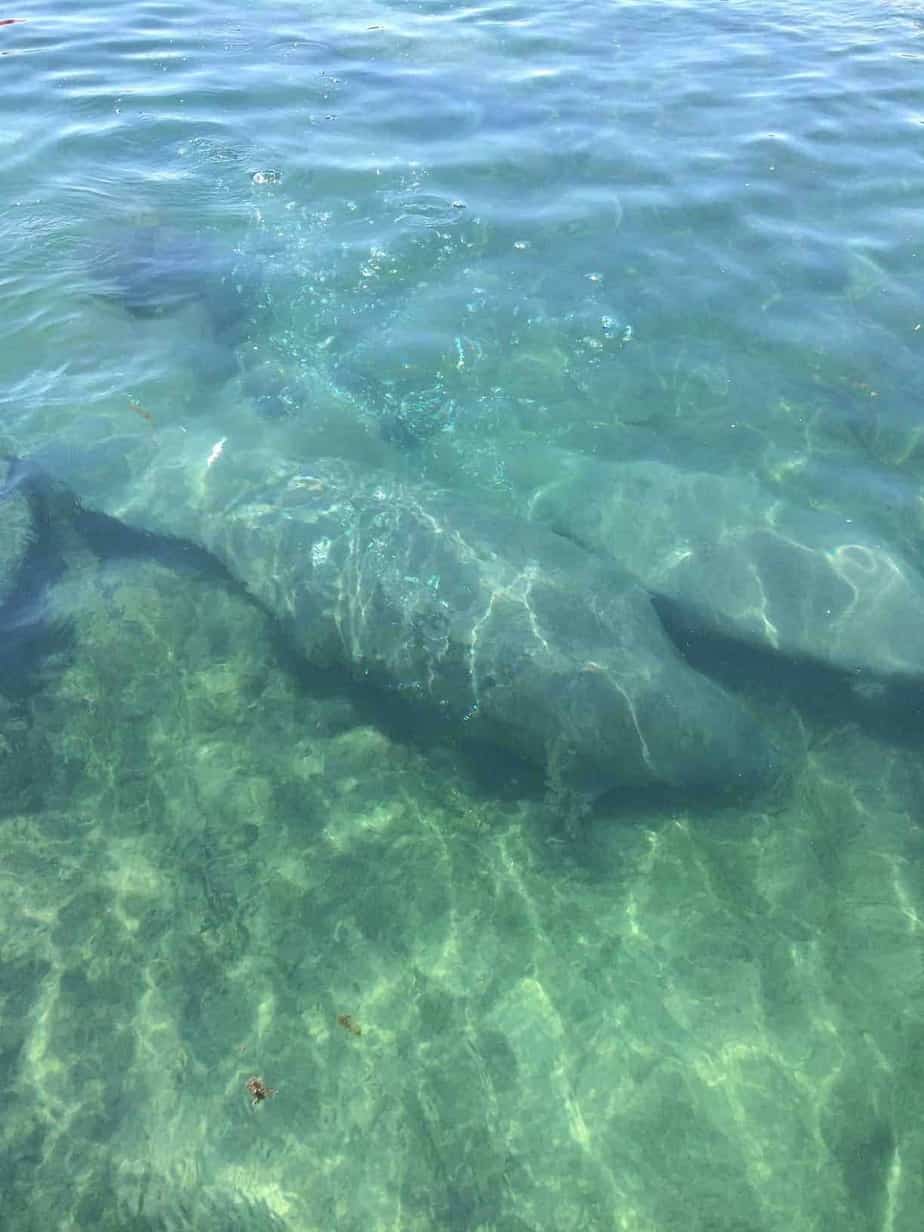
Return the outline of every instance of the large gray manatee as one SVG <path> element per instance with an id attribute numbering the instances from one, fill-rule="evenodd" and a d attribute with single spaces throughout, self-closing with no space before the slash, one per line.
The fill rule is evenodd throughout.
<path id="1" fill-rule="evenodd" d="M 299 650 L 313 663 L 331 665 L 437 712 L 452 733 L 500 743 L 548 770 L 563 784 L 596 794 L 614 787 L 655 787 L 747 796 L 774 774 L 773 757 L 753 717 L 742 704 L 686 664 L 663 630 L 646 592 L 633 578 L 546 529 L 480 509 L 454 493 L 402 481 L 391 474 L 337 459 L 315 459 L 299 466 L 276 451 L 213 441 L 192 427 L 160 441 L 157 466 L 135 476 L 113 513 L 133 525 L 192 540 L 215 555 L 282 624 Z"/>

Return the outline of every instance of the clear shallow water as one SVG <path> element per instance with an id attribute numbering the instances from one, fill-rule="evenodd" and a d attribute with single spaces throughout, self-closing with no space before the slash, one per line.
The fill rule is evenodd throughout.
<path id="1" fill-rule="evenodd" d="M 2 694 L 2 1180 L 10 1227 L 764 1230 L 914 1228 L 922 1202 L 920 692 L 741 650 L 727 637 L 683 648 L 739 697 L 786 757 L 773 796 L 731 808 L 611 796 L 578 825 L 564 802 L 500 752 L 474 759 L 378 697 L 300 663 L 243 593 L 196 556 L 77 527 L 53 506 L 22 624 L 36 633 L 5 658 Z M 24 24 L 1 27 L 3 261 L 0 372 L 4 451 L 37 458 L 90 508 L 159 531 L 188 525 L 156 502 L 179 468 L 234 465 L 249 455 L 301 462 L 328 455 L 454 488 L 477 506 L 523 518 L 552 475 L 645 462 L 752 484 L 768 505 L 862 527 L 915 570 L 921 566 L 920 364 L 921 15 L 916 5 L 588 5 L 370 5 L 343 15 L 295 6 L 128 5 L 16 10 Z M 161 235 L 167 280 L 198 261 L 220 291 L 166 305 L 146 281 L 134 314 L 112 296 L 110 259 L 138 236 Z M 251 1111 L 244 1083 L 257 1073 L 280 1093 Z M 719 499 L 715 537 L 753 511 Z M 580 499 L 558 516 L 586 530 Z"/>

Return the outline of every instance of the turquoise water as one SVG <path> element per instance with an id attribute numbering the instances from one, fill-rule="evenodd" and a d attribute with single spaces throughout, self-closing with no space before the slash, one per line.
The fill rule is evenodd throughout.
<path id="1" fill-rule="evenodd" d="M 914 3 L 558 3 L 187 6 L 128 2 L 18 6 L 0 29 L 0 191 L 5 249 L 0 286 L 0 447 L 44 476 L 1 502 L 0 605 L 0 1185 L 4 1228 L 550 1232 L 917 1232 L 924 1203 L 924 854 L 922 761 L 924 565 L 921 245 L 924 8 Z M 447 489 L 495 530 L 499 557 L 530 519 L 626 569 L 655 600 L 674 654 L 759 730 L 773 772 L 753 790 L 655 790 L 614 776 L 601 796 L 493 742 L 472 747 L 450 726 L 292 639 L 284 558 L 255 553 L 237 508 L 296 472 L 307 503 L 321 458 L 337 458 L 413 493 Z M 251 1107 L 250 1077 L 278 1091 Z"/>

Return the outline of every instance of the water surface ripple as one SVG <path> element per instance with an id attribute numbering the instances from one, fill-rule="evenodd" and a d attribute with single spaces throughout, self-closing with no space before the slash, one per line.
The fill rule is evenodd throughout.
<path id="1" fill-rule="evenodd" d="M 921 301 L 924 13 L 920 3 L 770 0 L 287 3 L 24 2 L 1 22 L 0 523 L 0 1046 L 6 1085 L 0 1183 L 10 1230 L 219 1228 L 690 1232 L 917 1232 L 924 1203 L 921 735 L 924 671 L 924 305 Z M 658 638 L 731 720 L 721 734 L 774 790 L 713 796 L 616 791 L 595 806 L 569 782 L 561 749 L 537 773 L 494 747 L 474 756 L 423 718 L 285 644 L 287 560 L 268 551 L 235 578 L 196 548 L 221 542 L 233 567 L 262 511 L 309 523 L 321 457 L 380 472 L 406 493 L 448 489 L 490 529 L 538 521 L 655 596 Z M 530 663 L 541 642 L 528 569 L 497 598 L 529 614 Z M 677 748 L 676 768 L 706 759 L 706 727 Z M 245 1082 L 258 1075 L 279 1093 L 251 1108 Z M 700 697 L 692 683 L 664 698 L 661 716 Z M 438 606 L 445 578 L 405 576 Z M 517 533 L 497 531 L 498 561 Z M 438 645 L 444 623 L 418 631 Z"/>

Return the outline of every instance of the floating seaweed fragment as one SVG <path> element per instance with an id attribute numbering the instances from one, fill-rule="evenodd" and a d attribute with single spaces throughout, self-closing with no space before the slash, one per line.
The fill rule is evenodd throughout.
<path id="1" fill-rule="evenodd" d="M 155 419 L 152 413 L 147 410 L 136 401 L 131 399 L 128 409 L 152 425 L 155 425 Z"/>
<path id="2" fill-rule="evenodd" d="M 339 1025 L 352 1034 L 356 1036 L 361 1036 L 362 1030 L 360 1026 L 355 1022 L 350 1014 L 341 1014 L 337 1016 L 337 1021 Z"/>
<path id="3" fill-rule="evenodd" d="M 250 1103 L 254 1106 L 270 1098 L 277 1093 L 277 1089 L 272 1088 L 267 1086 L 261 1078 L 254 1076 L 247 1080 L 246 1088 L 252 1098 Z"/>

